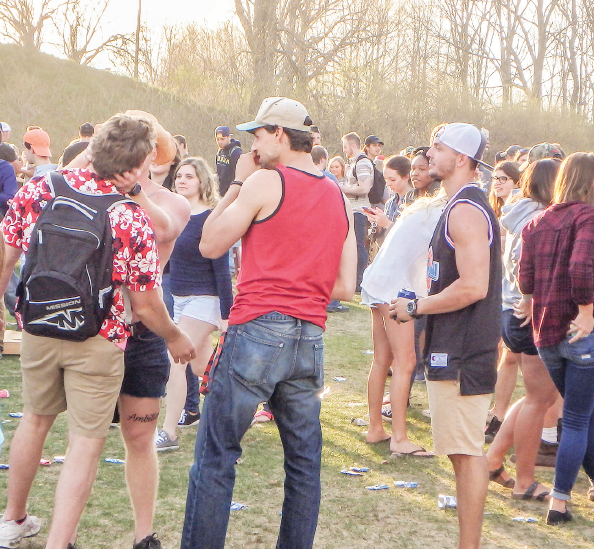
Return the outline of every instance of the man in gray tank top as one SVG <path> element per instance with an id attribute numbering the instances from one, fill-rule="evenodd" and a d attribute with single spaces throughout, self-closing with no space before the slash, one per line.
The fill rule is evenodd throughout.
<path id="1" fill-rule="evenodd" d="M 457 549 L 476 549 L 480 547 L 484 504 L 487 492 L 488 472 L 483 450 L 485 423 L 496 378 L 497 347 L 501 329 L 501 262 L 499 225 L 485 195 L 473 181 L 476 168 L 484 151 L 485 137 L 474 125 L 456 123 L 445 126 L 436 136 L 428 155 L 430 159 L 430 176 L 440 179 L 449 199 L 430 243 L 427 278 L 429 297 L 417 301 L 400 298 L 392 302 L 390 311 L 400 322 L 428 314 L 425 351 L 424 355 L 435 452 L 449 457 L 455 470 L 460 537 Z"/>

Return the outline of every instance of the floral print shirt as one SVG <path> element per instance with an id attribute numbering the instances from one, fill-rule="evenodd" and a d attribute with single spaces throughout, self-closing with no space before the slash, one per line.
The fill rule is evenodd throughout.
<path id="1" fill-rule="evenodd" d="M 114 295 L 110 311 L 101 328 L 100 334 L 115 343 L 123 343 L 129 335 L 126 321 L 123 286 L 133 291 L 146 291 L 161 286 L 161 280 L 157 247 L 150 219 L 141 207 L 131 202 L 125 202 L 117 205 L 108 212 L 112 232 L 114 257 L 113 262 L 113 279 Z M 2 229 L 6 244 L 27 251 L 33 228 L 41 211 L 54 196 L 49 173 L 40 177 L 34 177 L 18 191 L 2 223 Z M 86 169 L 60 170 L 67 183 L 79 192 L 92 195 L 111 194 L 119 194 L 110 182 L 99 179 L 97 175 Z"/>

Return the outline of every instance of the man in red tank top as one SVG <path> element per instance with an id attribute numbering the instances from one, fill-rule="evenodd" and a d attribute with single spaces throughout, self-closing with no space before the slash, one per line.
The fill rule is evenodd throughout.
<path id="1" fill-rule="evenodd" d="M 254 121 L 236 127 L 254 134 L 252 152 L 241 156 L 236 167 L 236 180 L 205 223 L 199 250 L 206 257 L 219 258 L 241 237 L 243 246 L 242 268 L 238 280 L 238 292 L 229 319 L 229 325 L 204 405 L 196 442 L 195 461 L 191 469 L 181 549 L 224 547 L 233 490 L 235 461 L 241 456 L 241 441 L 259 404 L 267 400 L 277 423 L 285 454 L 285 496 L 277 548 L 305 549 L 312 547 L 317 524 L 320 496 L 321 431 L 319 417 L 321 401 L 318 395 L 323 385 L 323 335 L 329 299 L 350 300 L 355 290 L 357 256 L 351 207 L 337 186 L 316 168 L 310 154 L 312 146 L 311 121 L 304 106 L 296 101 L 284 98 L 268 98 L 263 103 Z"/>

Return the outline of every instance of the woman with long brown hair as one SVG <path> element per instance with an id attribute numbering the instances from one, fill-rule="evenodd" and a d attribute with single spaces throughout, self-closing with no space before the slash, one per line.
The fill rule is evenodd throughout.
<path id="1" fill-rule="evenodd" d="M 555 384 L 564 399 L 562 433 L 557 456 L 554 484 L 546 524 L 557 525 L 573 519 L 567 506 L 579 469 L 583 466 L 592 484 L 594 477 L 594 307 L 594 153 L 574 153 L 564 160 L 556 179 L 552 205 L 528 224 L 522 234 L 523 243 L 519 269 L 519 287 L 524 297 L 515 308 L 519 317 L 532 318 L 535 345 Z M 594 490 L 590 487 L 589 497 L 594 500 Z"/>

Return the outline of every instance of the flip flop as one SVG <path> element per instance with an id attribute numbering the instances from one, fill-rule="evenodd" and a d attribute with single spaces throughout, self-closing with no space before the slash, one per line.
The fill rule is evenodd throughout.
<path id="1" fill-rule="evenodd" d="M 380 444 L 391 441 L 391 435 L 387 436 L 389 437 L 380 440 L 371 442 L 366 440 L 366 443 L 369 444 Z"/>
<path id="2" fill-rule="evenodd" d="M 421 448 L 414 450 L 410 452 L 392 452 L 391 456 L 395 458 L 405 457 L 426 458 L 432 458 L 436 455 L 431 453 L 424 455 L 418 455 L 422 452 L 427 452 L 427 450 L 421 447 Z"/>
<path id="3" fill-rule="evenodd" d="M 535 492 L 540 482 L 535 482 L 523 493 L 518 494 L 516 493 L 512 493 L 512 499 L 514 500 L 535 501 L 544 502 L 550 494 L 550 490 L 545 490 L 535 496 Z"/>
<path id="4" fill-rule="evenodd" d="M 503 464 L 499 469 L 489 472 L 489 480 L 498 484 L 506 488 L 514 488 L 515 484 L 515 480 L 512 478 L 505 480 L 501 476 L 505 471 Z"/>

